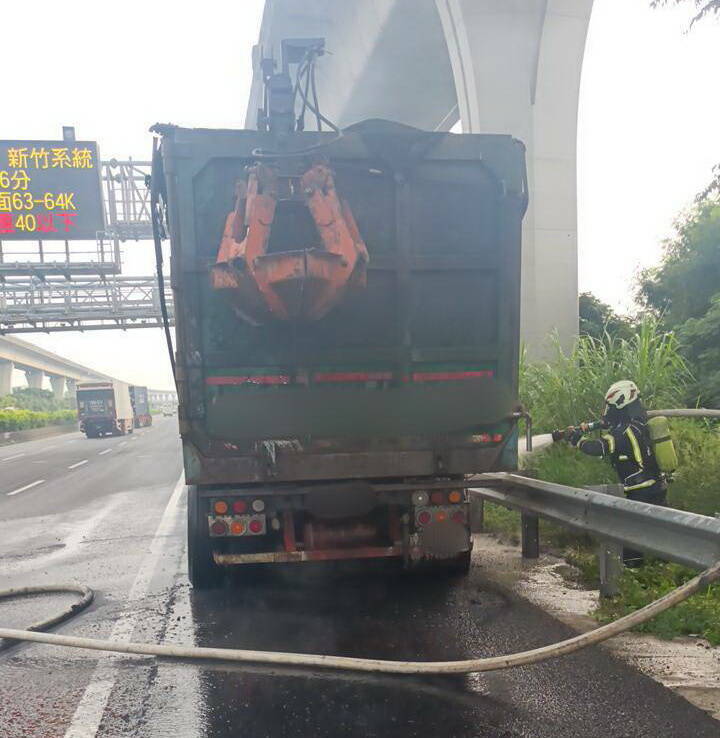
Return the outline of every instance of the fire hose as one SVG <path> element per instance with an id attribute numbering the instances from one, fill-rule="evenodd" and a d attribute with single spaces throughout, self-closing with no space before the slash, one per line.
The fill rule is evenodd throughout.
<path id="1" fill-rule="evenodd" d="M 25 629 L 0 628 L 1 650 L 21 642 L 28 642 L 117 653 L 166 658 L 196 659 L 238 663 L 265 664 L 362 672 L 401 674 L 456 674 L 485 672 L 533 664 L 572 653 L 607 640 L 646 622 L 720 580 L 720 560 L 689 581 L 642 608 L 605 625 L 556 643 L 508 655 L 450 661 L 403 661 L 311 654 L 160 644 L 124 642 L 61 635 L 43 632 L 48 628 L 65 621 L 82 611 L 91 604 L 94 596 L 92 590 L 82 585 L 42 585 L 0 590 L 0 599 L 42 594 L 69 593 L 80 594 L 80 599 L 56 615 L 32 625 Z M 658 414 L 691 417 L 719 417 L 720 410 L 694 409 L 654 411 Z"/>
<path id="2" fill-rule="evenodd" d="M 21 641 L 126 654 L 167 658 L 198 659 L 225 662 L 280 665 L 364 672 L 399 674 L 457 674 L 483 672 L 529 665 L 572 653 L 586 647 L 600 643 L 646 622 L 652 618 L 705 589 L 713 582 L 720 580 L 720 560 L 703 572 L 671 592 L 640 609 L 613 622 L 557 643 L 508 655 L 452 661 L 403 661 L 310 654 L 189 646 L 170 644 L 133 643 L 60 635 L 41 631 L 73 616 L 89 605 L 94 597 L 91 589 L 77 585 L 45 585 L 0 591 L 0 599 L 17 596 L 64 592 L 71 592 L 81 594 L 80 601 L 58 614 L 25 630 L 0 628 L 0 638 L 7 639 L 5 647 Z"/>

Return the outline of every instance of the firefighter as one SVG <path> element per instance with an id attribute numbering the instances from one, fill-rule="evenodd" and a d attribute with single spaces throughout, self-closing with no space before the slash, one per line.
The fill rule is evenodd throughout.
<path id="1" fill-rule="evenodd" d="M 586 424 L 553 433 L 553 440 L 567 440 L 585 454 L 608 459 L 617 473 L 628 499 L 665 506 L 667 502 L 667 483 L 664 475 L 660 470 L 654 453 L 648 428 L 648 419 L 637 385 L 629 380 L 621 380 L 610 387 L 605 396 L 605 411 L 600 423 Z M 625 566 L 636 567 L 643 564 L 643 553 L 625 548 L 622 553 Z M 600 426 L 606 431 L 600 438 L 587 438 L 586 433 Z"/>

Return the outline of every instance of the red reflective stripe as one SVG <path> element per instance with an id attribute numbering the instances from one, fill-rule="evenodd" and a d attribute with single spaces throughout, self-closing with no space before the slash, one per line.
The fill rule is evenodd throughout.
<path id="1" fill-rule="evenodd" d="M 241 385 L 247 384 L 266 385 L 291 385 L 291 378 L 287 375 L 244 375 L 242 376 L 212 376 L 206 378 L 206 384 L 210 386 Z M 385 381 L 392 380 L 393 376 L 392 372 L 329 372 L 325 373 L 316 373 L 313 378 L 315 382 L 322 383 L 346 382 Z M 426 382 L 431 381 L 441 381 L 464 380 L 482 378 L 492 378 L 494 374 L 493 370 L 481 370 L 477 371 L 439 372 L 415 372 L 409 377 L 405 377 L 404 381 Z"/>
<path id="2" fill-rule="evenodd" d="M 319 382 L 343 382 L 392 380 L 392 372 L 335 372 L 333 373 L 318 373 L 314 375 L 314 381 Z"/>
<path id="3" fill-rule="evenodd" d="M 206 378 L 206 384 L 212 386 L 252 384 L 265 385 L 283 385 L 290 384 L 290 377 L 286 375 L 257 375 L 255 376 L 215 376 Z"/>
<path id="4" fill-rule="evenodd" d="M 494 373 L 492 370 L 483 370 L 479 371 L 445 372 L 417 372 L 412 374 L 412 381 L 435 381 L 458 380 L 473 379 L 478 378 L 493 377 Z"/>

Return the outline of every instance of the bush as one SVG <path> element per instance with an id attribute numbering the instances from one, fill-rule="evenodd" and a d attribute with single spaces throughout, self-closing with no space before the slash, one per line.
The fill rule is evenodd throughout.
<path id="1" fill-rule="evenodd" d="M 565 353 L 556 338 L 555 343 L 555 356 L 552 362 L 532 364 L 523 359 L 521 366 L 520 392 L 523 403 L 532 413 L 537 432 L 545 432 L 599 417 L 603 410 L 603 397 L 609 386 L 620 379 L 632 379 L 640 387 L 645 403 L 650 407 L 679 407 L 686 389 L 693 378 L 686 362 L 680 353 L 677 339 L 673 334 L 662 331 L 657 319 L 647 315 L 637 326 L 637 332 L 629 339 L 605 334 L 601 340 L 585 335 L 578 338 L 572 351 Z"/>
<path id="2" fill-rule="evenodd" d="M 720 477 L 720 434 L 716 426 L 707 422 L 681 419 L 672 419 L 671 429 L 679 460 L 679 467 L 669 488 L 669 504 L 673 507 L 705 515 L 712 516 L 720 511 L 720 488 L 717 482 Z"/>
<path id="3" fill-rule="evenodd" d="M 43 427 L 49 425 L 56 425 L 72 423 L 76 421 L 76 413 L 71 410 L 58 410 L 51 412 L 39 412 L 27 410 L 15 409 L 2 409 L 0 412 L 0 432 L 15 431 Z"/>
<path id="4" fill-rule="evenodd" d="M 0 397 L 0 409 L 7 408 L 15 408 L 40 412 L 51 412 L 59 410 L 75 409 L 75 397 L 70 395 L 58 400 L 50 390 L 21 387 L 17 387 L 12 390 L 12 394 Z"/>
<path id="5" fill-rule="evenodd" d="M 695 576 L 695 572 L 675 564 L 654 562 L 641 568 L 624 570 L 620 583 L 620 594 L 616 597 L 602 601 L 596 615 L 601 622 L 609 622 L 641 608 L 666 594 Z M 713 645 L 720 645 L 720 586 L 716 583 L 703 592 L 696 594 L 637 628 L 641 631 L 655 634 L 662 638 L 670 638 L 680 635 L 698 635 L 704 637 Z"/>
<path id="6" fill-rule="evenodd" d="M 646 405 L 651 408 L 682 407 L 693 378 L 674 335 L 661 330 L 657 321 L 650 316 L 638 325 L 637 334 L 628 339 L 605 335 L 600 339 L 581 335 L 571 353 L 564 353 L 556 342 L 554 362 L 532 365 L 524 361 L 521 370 L 521 397 L 533 416 L 537 430 L 543 432 L 599 416 L 605 390 L 620 378 L 634 379 L 641 389 Z M 679 468 L 669 489 L 669 504 L 674 507 L 706 515 L 720 513 L 720 489 L 715 481 L 720 477 L 720 433 L 717 426 L 705 421 L 671 419 L 671 427 L 679 458 Z M 674 564 L 654 562 L 636 570 L 625 570 L 622 576 L 619 596 L 602 602 L 596 616 L 603 621 L 613 620 L 653 601 L 693 576 L 694 572 Z M 565 444 L 558 444 L 527 459 L 525 474 L 548 481 L 579 487 L 618 482 L 615 473 L 607 462 L 586 456 Z M 720 586 L 714 585 L 706 593 L 698 594 L 643 626 L 642 630 L 666 637 L 682 634 L 699 634 L 715 644 L 720 644 Z M 542 521 L 540 529 L 542 543 L 577 567 L 583 584 L 595 587 L 598 582 L 596 543 L 590 538 Z M 520 539 L 520 514 L 486 503 L 486 529 L 514 542 Z"/>

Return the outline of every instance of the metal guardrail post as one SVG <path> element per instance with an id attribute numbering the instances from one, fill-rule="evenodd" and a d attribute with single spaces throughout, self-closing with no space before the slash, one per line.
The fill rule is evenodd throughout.
<path id="1" fill-rule="evenodd" d="M 472 495 L 470 499 L 470 528 L 472 533 L 484 533 L 484 524 L 485 502 L 482 498 L 476 495 Z"/>
<path id="2" fill-rule="evenodd" d="M 539 558 L 539 518 L 536 514 L 521 512 L 521 532 L 522 558 L 527 559 L 535 559 Z"/>
<path id="3" fill-rule="evenodd" d="M 600 579 L 599 592 L 601 597 L 612 597 L 619 594 L 619 580 L 623 570 L 622 556 L 623 546 L 610 540 L 601 538 L 598 547 L 599 579 Z M 589 486 L 588 489 L 617 497 L 623 497 L 623 489 L 621 484 L 606 484 L 604 485 Z"/>

